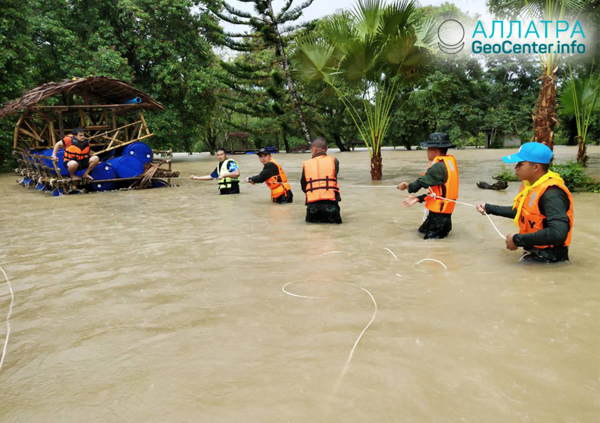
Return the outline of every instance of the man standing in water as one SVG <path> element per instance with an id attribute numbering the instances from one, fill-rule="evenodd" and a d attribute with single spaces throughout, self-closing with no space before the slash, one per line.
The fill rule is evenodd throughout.
<path id="1" fill-rule="evenodd" d="M 506 248 L 510 250 L 517 250 L 520 246 L 525 250 L 524 259 L 539 262 L 559 262 L 569 260 L 568 253 L 573 227 L 573 199 L 569 190 L 565 185 L 563 179 L 556 173 L 548 170 L 553 156 L 552 150 L 544 144 L 534 142 L 530 142 L 523 145 L 516 154 L 503 157 L 504 163 L 516 163 L 515 170 L 516 175 L 522 182 L 521 190 L 514 200 L 513 206 L 499 206 L 482 203 L 477 206 L 477 210 L 482 214 L 496 215 L 514 219 L 515 224 L 519 229 L 519 234 L 509 234 L 506 238 Z"/>
<path id="2" fill-rule="evenodd" d="M 254 185 L 257 183 L 265 183 L 271 191 L 271 201 L 278 204 L 293 203 L 293 194 L 286 175 L 280 165 L 271 157 L 271 153 L 266 148 L 261 148 L 257 153 L 259 160 L 263 165 L 263 169 L 259 175 L 248 177 L 245 181 Z"/>
<path id="3" fill-rule="evenodd" d="M 303 163 L 303 171 L 301 179 L 301 186 L 302 190 L 306 195 L 306 204 L 307 208 L 306 219 L 307 222 L 321 223 L 331 223 L 342 224 L 339 203 L 341 200 L 337 178 L 339 171 L 339 161 L 331 156 L 327 156 L 327 141 L 323 137 L 318 137 L 311 144 L 312 159 L 308 160 Z"/>
<path id="4" fill-rule="evenodd" d="M 194 180 L 209 181 L 217 179 L 220 192 L 221 195 L 236 194 L 240 194 L 239 182 L 240 170 L 238 164 L 232 159 L 227 158 L 226 150 L 223 148 L 218 148 L 216 153 L 219 163 L 211 175 L 199 176 L 191 175 L 190 178 Z"/>
<path id="5" fill-rule="evenodd" d="M 402 203 L 407 207 L 424 202 L 428 213 L 427 218 L 417 231 L 425 235 L 423 239 L 441 239 L 447 237 L 452 228 L 451 216 L 455 206 L 454 202 L 445 200 L 438 197 L 454 200 L 458 199 L 459 181 L 459 173 L 455 157 L 447 154 L 448 149 L 454 147 L 446 133 L 432 133 L 421 146 L 427 148 L 427 153 L 430 164 L 428 170 L 418 179 L 413 183 L 402 182 L 396 187 L 400 190 L 406 190 L 410 193 L 415 193 L 422 188 L 428 188 L 430 193 L 419 196 L 408 195 Z"/>
<path id="6" fill-rule="evenodd" d="M 90 141 L 85 138 L 83 129 L 78 128 L 73 130 L 72 135 L 66 136 L 63 140 L 55 144 L 51 159 L 57 161 L 57 154 L 59 149 L 64 148 L 64 163 L 69 173 L 72 180 L 82 180 L 76 175 L 76 171 L 85 169 L 83 176 L 84 179 L 94 180 L 89 174 L 99 163 L 99 157 L 93 154 L 90 148 Z"/>

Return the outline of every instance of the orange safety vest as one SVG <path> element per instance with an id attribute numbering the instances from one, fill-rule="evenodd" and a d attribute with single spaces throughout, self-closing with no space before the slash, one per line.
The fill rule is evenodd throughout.
<path id="1" fill-rule="evenodd" d="M 569 190 L 562 181 L 555 179 L 549 179 L 532 190 L 526 198 L 524 202 L 519 220 L 519 234 L 531 234 L 543 229 L 546 218 L 541 212 L 539 208 L 539 200 L 548 188 L 552 186 L 556 186 L 562 189 L 568 196 L 570 204 L 567 214 L 569 219 L 570 229 L 564 244 L 565 247 L 570 246 L 573 227 L 573 199 Z M 533 246 L 536 248 L 543 249 L 555 246 L 547 245 L 545 246 Z M 517 209 L 518 205 L 516 202 L 513 208 Z M 525 188 L 522 184 L 521 191 Z"/>
<path id="2" fill-rule="evenodd" d="M 285 173 L 281 167 L 275 160 L 271 158 L 270 162 L 276 165 L 278 169 L 278 174 L 266 180 L 265 184 L 270 188 L 272 201 L 281 196 L 287 194 L 287 192 L 291 191 L 291 187 L 288 181 L 287 177 Z"/>
<path id="3" fill-rule="evenodd" d="M 89 156 L 90 148 L 90 144 L 89 140 L 85 140 L 80 143 L 77 139 L 73 137 L 68 136 L 63 139 L 65 147 L 64 162 L 67 162 L 71 160 L 76 160 L 78 161 L 83 160 Z"/>
<path id="4" fill-rule="evenodd" d="M 335 174 L 335 158 L 330 156 L 322 155 L 303 162 L 304 175 L 307 183 L 306 190 L 306 202 L 311 203 L 319 201 L 336 201 L 336 195 L 339 191 L 339 186 Z"/>
<path id="5" fill-rule="evenodd" d="M 438 156 L 431 162 L 429 167 L 438 162 L 443 162 L 447 170 L 447 181 L 443 184 L 430 187 L 429 188 L 430 193 L 434 194 L 438 197 L 443 197 L 452 200 L 457 200 L 459 191 L 459 173 L 455 157 L 450 155 L 448 156 Z M 456 203 L 429 196 L 425 197 L 425 207 L 429 210 L 436 213 L 451 214 L 454 210 Z"/>

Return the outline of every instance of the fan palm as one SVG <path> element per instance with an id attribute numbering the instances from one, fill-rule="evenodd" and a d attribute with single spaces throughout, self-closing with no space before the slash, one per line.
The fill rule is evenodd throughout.
<path id="1" fill-rule="evenodd" d="M 338 14 L 323 22 L 316 32 L 299 40 L 294 56 L 296 76 L 309 83 L 329 85 L 344 103 L 369 151 L 371 158 L 371 175 L 373 180 L 382 180 L 382 168 L 381 147 L 390 124 L 399 89 L 403 84 L 416 83 L 429 59 L 436 35 L 435 22 L 431 20 L 417 21 L 414 14 L 416 7 L 414 1 L 404 0 L 385 5 L 382 0 L 359 0 L 350 14 Z M 360 93 L 362 110 L 357 109 L 354 104 L 338 87 L 343 83 L 355 85 Z M 427 95 L 426 89 L 415 89 L 413 95 L 422 99 Z"/>

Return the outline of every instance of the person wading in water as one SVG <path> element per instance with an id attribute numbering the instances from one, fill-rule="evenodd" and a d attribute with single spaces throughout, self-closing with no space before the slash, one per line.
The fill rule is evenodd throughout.
<path id="1" fill-rule="evenodd" d="M 534 142 L 530 142 L 523 145 L 516 154 L 503 157 L 505 163 L 516 163 L 515 170 L 516 175 L 522 184 L 519 194 L 515 197 L 513 206 L 500 206 L 482 203 L 477 206 L 477 210 L 482 214 L 496 215 L 513 219 L 519 230 L 519 234 L 509 234 L 506 238 L 506 248 L 510 250 L 517 250 L 520 246 L 525 250 L 524 259 L 541 262 L 559 262 L 569 260 L 568 250 L 571 240 L 573 225 L 573 198 L 560 175 L 548 169 L 553 156 L 552 150 L 544 144 Z"/>
<path id="2" fill-rule="evenodd" d="M 443 200 L 437 196 L 453 200 L 458 199 L 459 181 L 459 173 L 455 157 L 447 154 L 448 149 L 454 147 L 446 133 L 432 133 L 421 146 L 427 148 L 427 155 L 430 162 L 428 170 L 418 179 L 413 183 L 402 182 L 396 187 L 400 190 L 406 190 L 410 193 L 415 193 L 422 188 L 429 188 L 429 194 L 424 194 L 420 196 L 408 195 L 402 203 L 407 207 L 424 202 L 428 213 L 427 218 L 417 231 L 425 235 L 423 239 L 441 239 L 447 237 L 452 228 L 451 216 L 455 206 L 454 202 Z"/>
<path id="3" fill-rule="evenodd" d="M 312 159 L 303 162 L 303 171 L 301 179 L 301 186 L 302 190 L 306 195 L 306 203 L 307 211 L 305 220 L 308 222 L 319 223 L 332 223 L 341 224 L 342 222 L 339 203 L 341 199 L 338 182 L 339 165 L 339 161 L 331 156 L 327 156 L 327 141 L 323 137 L 318 137 L 311 143 Z"/>
<path id="4" fill-rule="evenodd" d="M 227 158 L 226 150 L 223 148 L 219 148 L 216 152 L 217 158 L 219 162 L 212 174 L 203 176 L 190 175 L 190 179 L 194 180 L 209 181 L 217 179 L 220 192 L 221 195 L 235 194 L 239 194 L 240 192 L 239 182 L 240 170 L 237 162 L 232 159 Z"/>
<path id="5" fill-rule="evenodd" d="M 271 153 L 267 149 L 263 148 L 258 151 L 257 155 L 260 161 L 264 165 L 263 169 L 259 175 L 248 177 L 245 181 L 254 185 L 258 183 L 265 183 L 271 191 L 271 199 L 272 203 L 283 204 L 293 202 L 293 194 L 286 175 L 280 165 L 271 157 Z"/>

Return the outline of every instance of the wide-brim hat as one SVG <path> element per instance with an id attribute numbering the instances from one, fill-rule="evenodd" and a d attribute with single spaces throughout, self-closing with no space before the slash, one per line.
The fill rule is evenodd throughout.
<path id="1" fill-rule="evenodd" d="M 433 133 L 429 135 L 426 142 L 421 143 L 421 147 L 428 148 L 453 148 L 456 146 L 451 142 L 448 134 L 441 132 Z"/>

